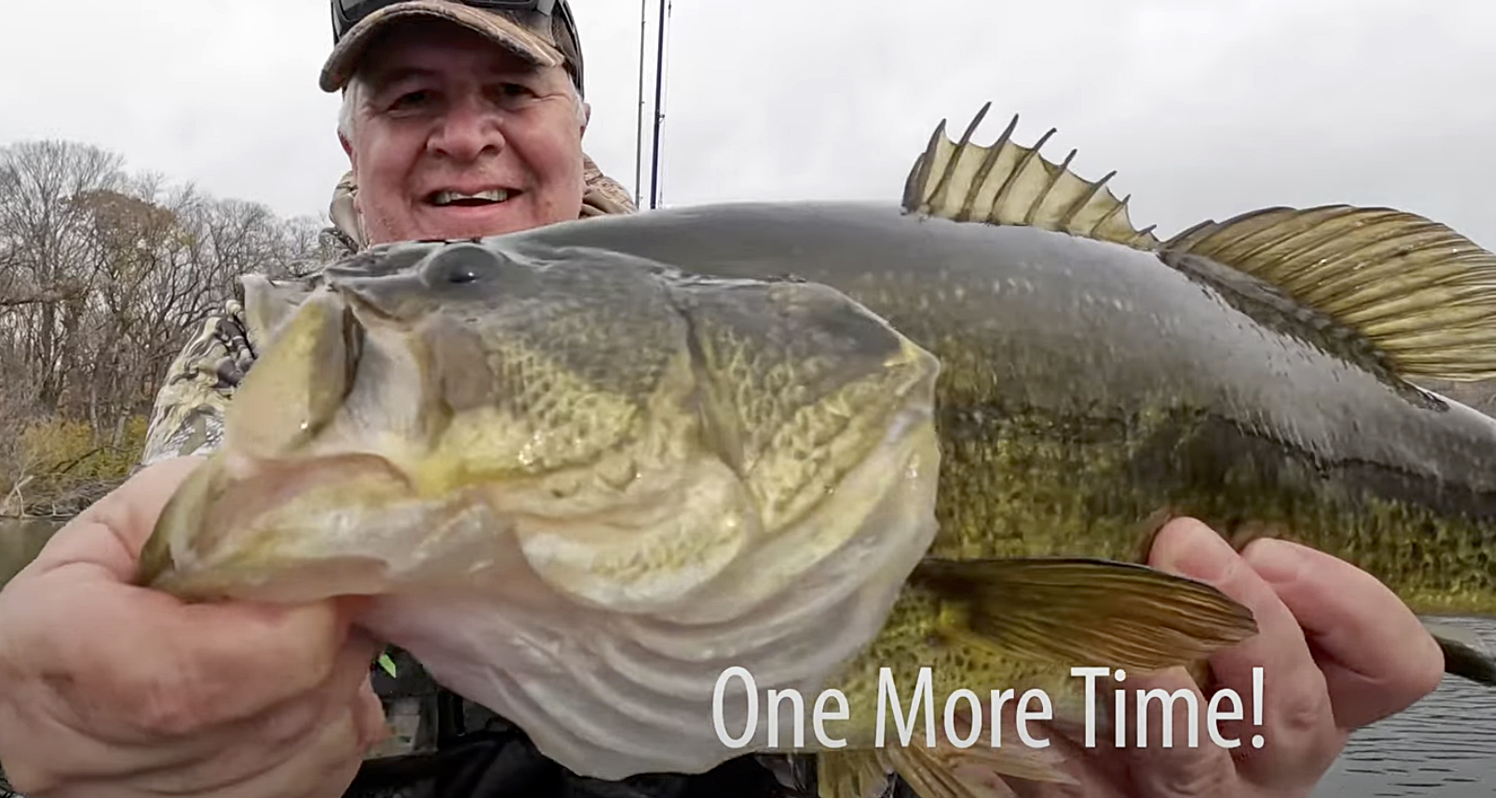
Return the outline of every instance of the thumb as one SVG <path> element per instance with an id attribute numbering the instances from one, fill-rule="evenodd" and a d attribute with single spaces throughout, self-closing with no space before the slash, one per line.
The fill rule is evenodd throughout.
<path id="1" fill-rule="evenodd" d="M 76 563 L 86 563 L 105 568 L 116 581 L 127 582 L 133 578 L 140 552 L 149 538 L 161 513 L 179 486 L 207 460 L 202 456 L 174 458 L 154 464 L 138 472 L 110 493 L 81 512 L 56 533 L 36 559 L 35 566 L 37 573 Z"/>
<path id="2" fill-rule="evenodd" d="M 356 699 L 355 722 L 361 744 L 366 752 L 373 750 L 391 736 L 392 730 L 386 719 L 381 701 L 373 689 L 371 680 L 367 675 L 360 686 Z"/>

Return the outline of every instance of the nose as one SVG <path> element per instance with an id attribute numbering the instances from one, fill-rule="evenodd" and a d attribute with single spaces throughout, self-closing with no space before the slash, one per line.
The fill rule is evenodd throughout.
<path id="1" fill-rule="evenodd" d="M 473 162 L 485 154 L 492 155 L 502 151 L 506 144 L 500 114 L 483 99 L 469 93 L 452 101 L 428 141 L 428 150 L 437 155 L 460 162 Z"/>

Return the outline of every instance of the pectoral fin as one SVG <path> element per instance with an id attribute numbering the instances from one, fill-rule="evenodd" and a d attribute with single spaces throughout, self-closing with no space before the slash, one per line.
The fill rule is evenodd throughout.
<path id="1" fill-rule="evenodd" d="M 1057 558 L 970 561 L 927 560 L 916 569 L 912 581 L 938 593 L 954 609 L 952 633 L 999 656 L 1073 667 L 1095 666 L 1145 671 L 1188 665 L 1257 633 L 1251 612 L 1210 585 L 1140 565 L 1101 560 Z"/>
<path id="2" fill-rule="evenodd" d="M 876 750 L 853 750 L 847 751 L 823 752 L 817 755 L 816 772 L 817 791 L 820 798 L 881 798 L 887 791 L 890 772 L 880 760 Z"/>
<path id="3" fill-rule="evenodd" d="M 1015 777 L 1034 782 L 1073 785 L 1076 781 L 1061 771 L 1062 758 L 1052 751 L 1023 747 L 991 748 L 981 744 L 964 749 L 943 741 L 933 749 L 920 746 L 898 746 L 877 750 L 822 752 L 817 759 L 817 777 L 819 798 L 879 798 L 889 794 L 889 782 L 892 774 L 901 777 L 912 793 L 920 798 L 1012 798 L 1015 794 L 1004 777 Z"/>

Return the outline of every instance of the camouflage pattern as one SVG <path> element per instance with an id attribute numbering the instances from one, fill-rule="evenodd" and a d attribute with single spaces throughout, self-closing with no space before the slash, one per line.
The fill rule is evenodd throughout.
<path id="1" fill-rule="evenodd" d="M 583 218 L 604 215 L 632 213 L 637 210 L 633 199 L 620 184 L 603 174 L 597 165 L 584 153 L 583 157 L 585 189 L 581 214 Z"/>
<path id="2" fill-rule="evenodd" d="M 143 466 L 174 457 L 210 453 L 221 443 L 223 415 L 228 401 L 255 357 L 248 341 L 242 307 L 238 300 L 228 300 L 221 312 L 207 318 L 171 365 L 156 399 L 141 460 Z"/>
<path id="3" fill-rule="evenodd" d="M 221 442 L 225 412 L 238 385 L 256 358 L 257 332 L 247 321 L 240 301 L 229 300 L 220 311 L 204 320 L 169 368 L 155 402 L 140 467 L 178 456 L 205 455 L 217 449 Z M 451 727 L 455 716 L 463 731 L 499 731 L 509 726 L 506 721 L 469 702 L 461 702 L 460 712 L 453 704 L 455 697 L 439 690 L 415 661 L 403 652 L 392 651 L 399 678 L 393 679 L 377 668 L 373 673 L 374 685 L 383 702 L 391 734 L 368 758 L 377 759 L 435 751 L 442 735 L 437 726 Z M 332 225 L 322 236 L 338 258 L 363 249 L 367 240 L 353 202 L 357 189 L 350 172 L 337 183 L 329 208 Z M 591 158 L 583 155 L 586 188 L 579 219 L 633 212 L 637 210 L 628 192 L 620 184 L 603 174 Z M 314 282 L 319 278 L 320 267 L 299 279 Z M 444 703 L 452 709 L 437 710 Z"/>

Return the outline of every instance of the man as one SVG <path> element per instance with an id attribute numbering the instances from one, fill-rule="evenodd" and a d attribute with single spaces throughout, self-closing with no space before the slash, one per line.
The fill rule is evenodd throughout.
<path id="1" fill-rule="evenodd" d="M 438 725 L 437 744 L 396 759 L 363 759 L 387 734 L 369 666 L 379 646 L 349 624 L 359 605 L 353 600 L 294 607 L 188 605 L 126 584 L 140 547 L 170 493 L 216 444 L 223 410 L 253 356 L 233 304 L 183 351 L 161 392 L 141 473 L 72 522 L 0 598 L 0 756 L 15 785 L 35 797 L 130 798 L 168 794 L 226 798 L 329 798 L 343 794 L 478 798 L 525 795 L 771 795 L 779 789 L 754 757 L 741 758 L 701 777 L 638 778 L 619 785 L 575 778 L 541 757 L 503 720 L 444 699 L 447 711 L 422 716 Z M 396 240 L 495 234 L 592 215 L 631 211 L 616 185 L 591 169 L 580 145 L 587 123 L 581 52 L 566 2 L 364 2 L 332 0 L 337 43 L 322 75 L 323 90 L 345 90 L 346 106 L 339 132 L 352 167 L 332 212 L 350 247 Z M 1261 540 L 1240 557 L 1200 524 L 1179 520 L 1163 530 L 1151 554 L 1152 564 L 1214 583 L 1255 611 L 1262 633 L 1212 661 L 1222 684 L 1250 695 L 1252 665 L 1266 667 L 1265 748 L 1229 752 L 1213 747 L 1114 752 L 1066 746 L 1089 796 L 1306 796 L 1340 751 L 1350 730 L 1404 708 L 1434 688 L 1443 667 L 1439 652 L 1411 614 L 1377 581 L 1342 562 L 1286 544 Z M 1151 679 L 1157 687 L 1194 687 L 1183 673 Z"/>

